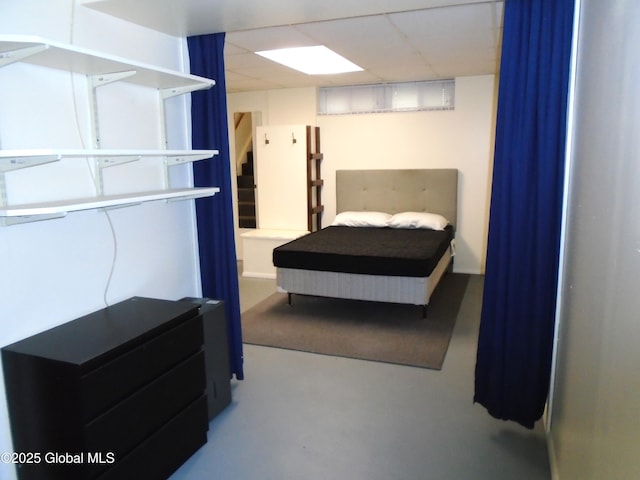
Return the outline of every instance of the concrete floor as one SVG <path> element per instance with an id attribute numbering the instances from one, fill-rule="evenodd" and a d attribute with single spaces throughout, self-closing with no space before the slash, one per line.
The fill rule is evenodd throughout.
<path id="1" fill-rule="evenodd" d="M 492 419 L 481 406 L 473 404 L 473 379 L 483 277 L 473 275 L 462 304 L 443 369 L 438 371 L 245 345 L 245 381 L 233 381 L 233 400 L 231 405 L 211 422 L 207 443 L 172 476 L 170 480 L 283 480 L 287 479 L 322 480 L 336 479 L 363 480 L 442 480 L 489 479 L 546 480 L 551 478 L 544 432 L 540 424 L 533 432 L 513 423 Z M 274 281 L 241 278 L 241 307 L 243 311 L 275 291 Z"/>

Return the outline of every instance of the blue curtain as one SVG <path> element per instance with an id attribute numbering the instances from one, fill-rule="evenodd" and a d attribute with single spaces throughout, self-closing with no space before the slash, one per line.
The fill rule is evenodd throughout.
<path id="1" fill-rule="evenodd" d="M 496 418 L 515 421 L 530 429 L 542 415 L 548 393 L 551 366 L 560 244 L 567 106 L 574 0 L 506 0 L 505 6 L 494 163 L 486 270 L 475 376 L 475 402 L 480 403 Z"/>
<path id="2" fill-rule="evenodd" d="M 194 149 L 217 149 L 221 153 L 212 159 L 194 162 L 194 186 L 219 186 L 222 190 L 213 197 L 196 200 L 196 207 L 202 290 L 205 297 L 224 300 L 226 308 L 231 372 L 239 380 L 244 378 L 239 298 L 232 203 L 231 175 L 229 151 L 226 94 L 223 51 L 225 39 L 224 33 L 191 37 L 187 38 L 189 53 L 191 74 L 213 79 L 217 82 L 210 90 L 192 92 L 192 145 Z"/>

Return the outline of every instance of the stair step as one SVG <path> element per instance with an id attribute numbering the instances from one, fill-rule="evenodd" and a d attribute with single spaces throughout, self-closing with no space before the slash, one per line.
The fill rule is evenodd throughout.
<path id="1" fill-rule="evenodd" d="M 254 180 L 254 176 L 250 175 L 240 175 L 238 176 L 237 177 L 237 184 L 238 188 L 254 188 L 255 183 Z"/>
<path id="2" fill-rule="evenodd" d="M 238 200 L 241 202 L 254 202 L 255 204 L 255 190 L 252 188 L 238 188 Z"/>
<path id="3" fill-rule="evenodd" d="M 255 217 L 256 210 L 255 205 L 255 203 L 239 203 L 238 206 L 238 213 L 240 217 L 244 217 L 251 216 Z"/>
<path id="4" fill-rule="evenodd" d="M 257 225 L 255 217 L 244 217 L 240 216 L 239 219 L 239 227 L 242 228 L 256 228 Z"/>
<path id="5" fill-rule="evenodd" d="M 245 176 L 253 176 L 254 172 L 253 163 L 244 163 L 241 165 L 242 175 Z"/>

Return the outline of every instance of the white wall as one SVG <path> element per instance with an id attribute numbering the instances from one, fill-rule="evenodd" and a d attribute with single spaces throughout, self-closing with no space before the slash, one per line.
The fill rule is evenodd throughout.
<path id="1" fill-rule="evenodd" d="M 459 272 L 484 273 L 488 217 L 489 191 L 492 163 L 495 108 L 495 76 L 477 76 L 456 78 L 456 107 L 454 111 L 445 111 L 325 116 L 316 116 L 316 95 L 314 89 L 303 89 L 231 94 L 228 101 L 229 111 L 262 111 L 267 125 L 300 123 L 320 126 L 323 155 L 322 174 L 325 181 L 322 200 L 325 205 L 324 225 L 329 224 L 335 215 L 335 170 L 340 169 L 439 168 L 458 168 L 460 173 L 459 208 L 455 270 Z"/>
<path id="2" fill-rule="evenodd" d="M 550 441 L 557 479 L 568 480 L 631 479 L 640 477 L 640 377 L 638 373 L 640 362 L 640 299 L 638 284 L 640 273 L 640 157 L 640 59 L 638 55 L 640 6 L 637 0 L 618 0 L 614 2 L 583 0 L 579 34 L 573 147 L 564 267 L 566 272 L 560 286 L 562 296 L 556 376 L 551 404 Z"/>
<path id="3" fill-rule="evenodd" d="M 0 228 L 0 345 L 4 345 L 103 307 L 134 295 L 173 299 L 200 294 L 199 274 L 192 202 L 156 203 L 111 210 L 108 216 L 99 210 L 71 213 L 65 218 Z M 13 64 L 0 69 L 0 145 L 2 149 L 25 148 L 81 148 L 90 143 L 85 79 L 80 75 L 22 64 Z M 185 48 L 184 41 L 124 22 L 80 6 L 73 8 L 72 0 L 3 0 L 0 4 L 0 33 L 36 35 L 176 70 L 182 70 Z M 99 91 L 103 148 L 160 148 L 155 96 L 138 87 L 114 84 Z M 93 193 L 93 182 L 85 160 L 66 160 L 53 164 L 6 174 L 10 200 L 20 200 Z M 142 163 L 107 169 L 113 192 L 125 184 L 129 188 L 146 188 L 160 182 L 156 163 Z M 185 99 L 174 100 L 168 105 L 170 148 L 188 148 L 188 112 Z M 5 397 L 0 396 L 0 451 L 12 451 Z M 171 174 L 179 187 L 190 184 L 190 167 L 178 166 Z M 15 479 L 13 465 L 0 464 L 0 479 Z M 0 389 L 4 391 L 4 381 L 0 376 Z"/>

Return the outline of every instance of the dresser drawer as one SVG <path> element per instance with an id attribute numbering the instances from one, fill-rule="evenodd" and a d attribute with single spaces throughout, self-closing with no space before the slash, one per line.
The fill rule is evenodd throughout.
<path id="1" fill-rule="evenodd" d="M 85 446 L 89 452 L 114 452 L 117 458 L 121 458 L 132 449 L 205 392 L 204 354 L 200 352 L 186 360 L 87 424 L 85 428 Z"/>
<path id="2" fill-rule="evenodd" d="M 131 453 L 123 457 L 116 457 L 113 465 L 99 476 L 97 480 L 165 480 L 198 449 L 207 442 L 207 408 L 206 399 L 203 395 L 132 451 Z M 211 478 L 216 477 L 213 473 Z"/>
<path id="3" fill-rule="evenodd" d="M 126 397 L 170 368 L 201 349 L 203 342 L 203 330 L 200 316 L 196 316 L 171 329 L 83 376 L 81 380 L 81 394 L 84 400 L 84 407 L 83 418 L 88 421 Z"/>

